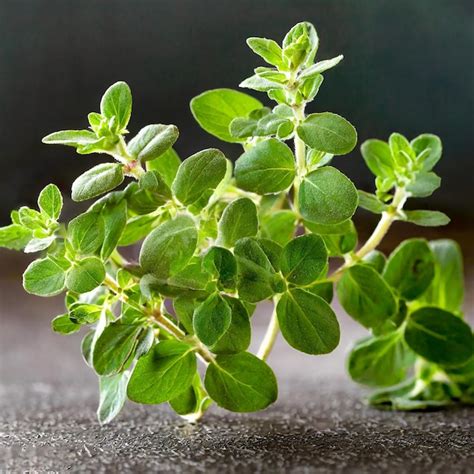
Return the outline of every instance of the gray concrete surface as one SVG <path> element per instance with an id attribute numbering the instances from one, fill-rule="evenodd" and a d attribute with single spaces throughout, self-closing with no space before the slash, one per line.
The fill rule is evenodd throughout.
<path id="1" fill-rule="evenodd" d="M 186 425 L 165 406 L 147 407 L 129 403 L 116 421 L 101 428 L 94 417 L 98 397 L 95 377 L 82 361 L 79 352 L 79 336 L 62 337 L 49 332 L 49 320 L 62 311 L 62 298 L 43 299 L 25 295 L 17 278 L 26 262 L 3 252 L 0 259 L 0 472 L 115 472 L 298 473 L 378 473 L 382 472 L 409 473 L 469 473 L 474 471 L 473 409 L 461 408 L 425 413 L 395 413 L 378 411 L 363 404 L 364 390 L 350 382 L 344 373 L 344 357 L 350 342 L 365 333 L 344 315 L 340 315 L 343 337 L 340 347 L 331 355 L 314 357 L 294 352 L 280 339 L 269 361 L 279 379 L 280 395 L 277 403 L 262 413 L 238 415 L 212 408 L 200 425 Z M 265 306 L 257 317 L 255 340 L 261 335 L 269 311 Z M 469 293 L 466 308 L 472 308 L 472 273 L 469 272 Z M 470 267 L 472 252 L 466 257 Z"/>

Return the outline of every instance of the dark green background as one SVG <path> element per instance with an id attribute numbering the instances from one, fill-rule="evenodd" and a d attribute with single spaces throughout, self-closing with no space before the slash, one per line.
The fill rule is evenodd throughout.
<path id="1" fill-rule="evenodd" d="M 205 147 L 220 146 L 232 159 L 238 156 L 240 147 L 222 144 L 199 129 L 188 109 L 188 99 L 205 90 L 217 87 L 236 87 L 260 62 L 245 45 L 245 38 L 256 35 L 279 39 L 296 21 L 307 20 L 316 24 L 321 40 L 319 58 L 324 59 L 343 52 L 344 63 L 328 73 L 317 101 L 310 110 L 337 112 L 349 119 L 358 129 L 360 142 L 370 137 L 386 138 L 391 131 L 398 131 L 410 137 L 425 131 L 441 135 L 445 148 L 444 157 L 437 168 L 443 179 L 443 186 L 426 206 L 472 215 L 473 153 L 474 26 L 472 1 L 424 0 L 337 0 L 210 1 L 184 0 L 74 0 L 0 0 L 0 159 L 1 167 L 0 222 L 5 223 L 9 209 L 24 203 L 33 204 L 38 190 L 53 180 L 67 193 L 74 177 L 100 160 L 99 156 L 80 157 L 71 149 L 41 145 L 41 136 L 58 129 L 86 127 L 86 113 L 98 108 L 101 93 L 115 80 L 126 80 L 134 93 L 134 111 L 129 129 L 133 133 L 147 123 L 176 123 L 182 132 L 176 150 L 185 156 Z M 336 161 L 362 189 L 371 190 L 372 180 L 357 151 Z"/>

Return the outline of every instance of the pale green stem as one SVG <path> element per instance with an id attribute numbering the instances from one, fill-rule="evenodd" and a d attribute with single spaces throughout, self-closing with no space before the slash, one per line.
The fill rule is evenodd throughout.
<path id="1" fill-rule="evenodd" d="M 279 332 L 279 325 L 276 310 L 277 304 L 280 297 L 274 297 L 274 306 L 272 315 L 264 337 L 258 350 L 257 355 L 261 360 L 266 360 L 272 350 Z"/>
<path id="2" fill-rule="evenodd" d="M 294 149 L 296 161 L 296 177 L 294 181 L 293 190 L 294 194 L 293 201 L 295 210 L 299 213 L 299 205 L 298 200 L 299 188 L 306 169 L 306 146 L 302 139 L 297 135 L 296 128 L 305 120 L 305 114 L 304 112 L 305 104 L 302 104 L 293 108 L 296 120 L 295 122 Z"/>

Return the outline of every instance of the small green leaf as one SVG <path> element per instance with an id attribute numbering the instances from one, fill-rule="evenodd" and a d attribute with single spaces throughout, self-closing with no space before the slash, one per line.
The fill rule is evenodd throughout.
<path id="1" fill-rule="evenodd" d="M 197 232 L 192 218 L 186 215 L 181 215 L 172 220 L 165 222 L 152 231 L 146 238 L 140 251 L 140 263 L 145 273 L 150 273 L 159 278 L 165 279 L 169 276 L 184 268 L 193 255 L 197 244 Z"/>
<path id="2" fill-rule="evenodd" d="M 377 250 L 373 250 L 363 257 L 363 262 L 371 266 L 380 274 L 382 273 L 385 267 L 386 261 L 387 260 L 384 254 Z"/>
<path id="3" fill-rule="evenodd" d="M 104 237 L 100 253 L 101 259 L 106 260 L 112 253 L 118 244 L 127 223 L 127 204 L 125 200 L 115 205 L 111 204 L 106 204 L 101 212 L 101 217 L 104 224 Z"/>
<path id="4" fill-rule="evenodd" d="M 175 178 L 179 168 L 181 161 L 178 155 L 174 149 L 170 148 L 160 156 L 152 160 L 146 162 L 146 166 L 147 170 L 152 171 L 157 171 L 161 176 L 170 189 Z"/>
<path id="5" fill-rule="evenodd" d="M 73 266 L 68 270 L 66 278 L 66 285 L 69 290 L 79 293 L 86 293 L 93 290 L 101 284 L 105 278 L 106 275 L 104 266 L 101 260 L 96 257 L 88 257 L 74 262 Z"/>
<path id="6" fill-rule="evenodd" d="M 281 65 L 283 60 L 282 57 L 283 53 L 281 48 L 275 41 L 264 38 L 252 37 L 248 38 L 246 42 L 253 52 L 260 56 L 268 63 L 272 65 L 277 66 Z"/>
<path id="7" fill-rule="evenodd" d="M 71 334 L 76 332 L 80 330 L 81 325 L 74 322 L 70 320 L 69 314 L 65 313 L 67 314 L 60 315 L 54 318 L 51 323 L 51 327 L 54 332 L 65 335 Z"/>
<path id="8" fill-rule="evenodd" d="M 415 210 L 411 211 L 404 211 L 404 216 L 403 220 L 420 226 L 429 227 L 434 227 L 447 225 L 450 221 L 450 219 L 447 215 L 442 212 L 438 211 L 422 210 Z"/>
<path id="9" fill-rule="evenodd" d="M 39 296 L 53 296 L 62 292 L 65 288 L 65 281 L 66 275 L 64 267 L 50 257 L 33 261 L 27 268 L 23 275 L 23 286 L 27 292 Z"/>
<path id="10" fill-rule="evenodd" d="M 299 190 L 299 205 L 301 214 L 303 218 L 309 221 L 321 224 L 338 224 L 348 219 L 354 214 L 358 204 L 358 196 L 357 191 L 353 183 L 343 174 L 338 170 L 330 166 L 325 166 L 314 171 L 305 176 Z"/>
<path id="11" fill-rule="evenodd" d="M 328 112 L 318 113 L 308 115 L 304 122 L 298 126 L 297 131 L 300 138 L 311 148 L 335 155 L 343 155 L 348 153 L 353 150 L 357 142 L 357 134 L 355 128 L 344 118 L 336 114 Z"/>
<path id="12" fill-rule="evenodd" d="M 431 195 L 434 191 L 440 187 L 441 182 L 441 178 L 433 172 L 423 172 L 417 174 L 415 180 L 407 186 L 407 190 L 410 194 L 411 197 L 427 197 Z"/>
<path id="13" fill-rule="evenodd" d="M 435 270 L 434 277 L 430 286 L 421 298 L 422 303 L 438 307 L 456 313 L 460 312 L 464 298 L 464 286 L 463 263 L 461 250 L 458 244 L 452 240 L 446 239 L 430 241 L 429 245 L 434 256 L 435 266 Z"/>
<path id="14" fill-rule="evenodd" d="M 388 209 L 388 206 L 377 198 L 378 197 L 374 195 L 358 189 L 359 201 L 359 207 L 369 211 L 376 214 L 381 214 Z"/>
<path id="15" fill-rule="evenodd" d="M 180 202 L 186 205 L 190 205 L 199 199 L 206 191 L 215 189 L 218 185 L 225 177 L 227 168 L 226 159 L 223 153 L 216 149 L 206 149 L 195 154 L 184 161 L 180 166 L 172 186 L 173 192 Z"/>
<path id="16" fill-rule="evenodd" d="M 434 307 L 423 307 L 410 315 L 405 330 L 405 339 L 410 348 L 419 355 L 432 362 L 443 365 L 450 366 L 455 366 L 464 364 L 473 356 L 474 340 L 471 329 L 468 325 L 458 317 L 447 311 Z"/>
<path id="17" fill-rule="evenodd" d="M 117 129 L 116 128 L 117 133 L 124 131 L 130 119 L 132 107 L 132 95 L 129 86 L 124 82 L 117 82 L 109 87 L 104 94 L 101 100 L 100 109 L 103 116 L 109 119 L 115 117 Z"/>
<path id="18" fill-rule="evenodd" d="M 385 142 L 375 139 L 371 139 L 365 141 L 361 146 L 361 153 L 368 167 L 374 175 L 384 178 L 394 178 L 394 164 L 389 145 Z"/>
<path id="19" fill-rule="evenodd" d="M 70 222 L 68 228 L 68 237 L 75 251 L 80 254 L 86 255 L 95 253 L 103 243 L 104 239 L 104 223 L 99 212 L 86 212 L 86 213 L 79 215 Z"/>
<path id="20" fill-rule="evenodd" d="M 98 137 L 92 131 L 86 130 L 65 130 L 51 133 L 42 139 L 42 142 L 46 144 L 57 144 L 75 147 L 78 148 L 82 147 L 86 147 L 94 144 L 98 142 Z"/>
<path id="21" fill-rule="evenodd" d="M 343 59 L 343 55 L 338 55 L 338 56 L 328 60 L 324 60 L 316 63 L 304 69 L 302 73 L 300 74 L 298 79 L 302 80 L 308 78 L 313 77 L 334 67 Z"/>
<path id="22" fill-rule="evenodd" d="M 293 153 L 287 145 L 276 139 L 271 138 L 259 143 L 241 156 L 237 161 L 235 167 L 235 174 L 238 186 L 243 189 L 263 195 L 264 194 L 276 193 L 287 189 L 292 183 L 295 177 L 295 165 Z"/>
<path id="23" fill-rule="evenodd" d="M 253 201 L 248 198 L 240 198 L 227 205 L 219 221 L 218 230 L 218 244 L 228 248 L 233 247 L 238 240 L 245 237 L 256 236 L 258 229 L 258 224 L 257 209 Z"/>
<path id="24" fill-rule="evenodd" d="M 287 282 L 296 285 L 307 285 L 313 283 L 321 274 L 326 267 L 328 260 L 328 254 L 323 240 L 319 235 L 311 234 L 307 234 L 296 238 L 288 243 L 283 249 L 280 265 L 281 270 Z"/>
<path id="25" fill-rule="evenodd" d="M 170 400 L 179 395 L 191 385 L 196 372 L 196 359 L 192 347 L 184 343 L 173 340 L 161 341 L 145 356 L 139 359 L 132 374 L 127 390 L 128 398 L 138 403 L 149 404 L 159 404 Z"/>
<path id="26" fill-rule="evenodd" d="M 435 135 L 429 134 L 422 134 L 417 137 L 411 141 L 411 146 L 413 150 L 417 156 L 423 155 L 422 163 L 424 171 L 430 171 L 434 167 L 441 157 L 442 153 L 442 144 L 440 138 Z"/>
<path id="27" fill-rule="evenodd" d="M 127 391 L 127 387 L 130 376 L 130 372 L 125 372 L 111 376 L 99 377 L 99 383 L 100 399 L 97 414 L 99 422 L 102 425 L 106 424 L 113 420 L 120 412 L 126 400 Z"/>
<path id="28" fill-rule="evenodd" d="M 137 242 L 149 235 L 156 226 L 160 220 L 154 215 L 139 215 L 128 219 L 127 223 L 120 237 L 118 245 L 121 246 L 128 246 Z"/>
<path id="29" fill-rule="evenodd" d="M 140 326 L 124 324 L 120 321 L 116 321 L 107 326 L 95 342 L 92 361 L 94 368 L 99 375 L 113 375 L 122 371 L 126 366 L 127 361 L 132 357 L 137 345 L 139 336 L 142 331 Z"/>
<path id="30" fill-rule="evenodd" d="M 15 250 L 23 250 L 28 243 L 32 237 L 32 231 L 20 224 L 12 224 L 4 227 L 0 227 L 0 247 Z"/>
<path id="31" fill-rule="evenodd" d="M 391 290 L 382 277 L 371 266 L 358 264 L 351 267 L 344 271 L 343 275 L 337 286 L 337 292 L 340 303 L 348 314 L 364 326 L 368 328 L 376 328 L 396 313 L 397 309 L 397 303 Z"/>
<path id="32" fill-rule="evenodd" d="M 194 313 L 193 322 L 194 332 L 201 341 L 208 346 L 214 345 L 222 337 L 229 327 L 231 322 L 231 309 L 224 299 L 220 294 L 216 293 L 211 295 L 202 303 L 197 307 Z"/>
<path id="33" fill-rule="evenodd" d="M 38 201 L 38 205 L 41 211 L 47 215 L 50 218 L 56 221 L 59 218 L 63 204 L 62 196 L 57 186 L 53 184 L 49 184 L 42 190 L 39 196 Z"/>
<path id="34" fill-rule="evenodd" d="M 231 309 L 231 321 L 229 327 L 220 339 L 210 348 L 213 353 L 220 354 L 230 354 L 242 352 L 247 350 L 250 344 L 251 336 L 251 330 L 248 312 L 243 304 L 238 299 L 227 296 L 223 296 L 225 301 Z"/>
<path id="35" fill-rule="evenodd" d="M 233 119 L 239 117 L 245 117 L 252 111 L 262 107 L 261 102 L 254 98 L 241 92 L 229 89 L 215 89 L 203 93 L 192 99 L 190 105 L 193 116 L 201 127 L 206 131 L 224 141 L 229 142 L 239 142 L 244 140 L 230 136 L 229 127 Z"/>
<path id="36" fill-rule="evenodd" d="M 383 275 L 386 282 L 399 293 L 402 298 L 410 301 L 422 295 L 429 286 L 434 276 L 434 257 L 426 241 L 422 239 L 410 239 L 401 243 L 391 254 L 388 259 Z"/>
<path id="37" fill-rule="evenodd" d="M 72 304 L 69 308 L 69 318 L 75 323 L 80 325 L 85 324 L 92 324 L 98 321 L 104 308 L 100 305 L 81 303 L 82 302 L 77 302 Z"/>
<path id="38" fill-rule="evenodd" d="M 142 162 L 152 160 L 160 156 L 173 146 L 179 135 L 178 128 L 174 125 L 153 124 L 142 128 L 134 138 L 129 142 L 127 147 L 131 155 Z"/>
<path id="39" fill-rule="evenodd" d="M 217 356 L 216 361 L 208 366 L 206 373 L 204 384 L 211 398 L 220 406 L 228 410 L 236 412 L 251 412 L 264 409 L 277 399 L 278 391 L 276 379 L 271 369 L 266 363 L 250 353 L 245 352 L 237 354 Z"/>
<path id="40" fill-rule="evenodd" d="M 296 214 L 290 210 L 281 210 L 279 211 L 272 211 L 271 213 L 264 215 L 261 219 L 260 233 L 262 237 L 272 240 L 283 246 L 287 244 L 292 238 L 296 230 L 297 218 Z"/>
<path id="41" fill-rule="evenodd" d="M 72 199 L 78 202 L 91 199 L 112 190 L 121 184 L 124 178 L 122 165 L 115 163 L 105 163 L 97 165 L 84 173 L 75 180 L 72 186 Z"/>
<path id="42" fill-rule="evenodd" d="M 295 288 L 283 294 L 277 305 L 277 312 L 278 320 L 282 334 L 288 343 L 297 350 L 310 354 L 325 354 L 330 352 L 336 348 L 339 342 L 340 336 L 340 331 L 338 322 L 335 313 L 324 299 L 314 294 L 304 290 Z"/>
<path id="43" fill-rule="evenodd" d="M 222 285 L 223 288 L 233 288 L 235 287 L 237 271 L 237 264 L 234 256 L 231 251 L 221 247 L 211 247 L 206 253 L 203 260 L 203 267 L 212 275 L 217 278 L 218 282 Z"/>
<path id="44" fill-rule="evenodd" d="M 407 374 L 407 370 L 411 367 L 415 359 L 414 355 L 404 342 L 403 335 L 400 331 L 394 331 L 389 334 L 377 337 L 368 337 L 358 342 L 350 352 L 347 364 L 348 371 L 352 379 L 359 383 L 371 386 L 386 386 L 398 384 L 404 380 Z"/>

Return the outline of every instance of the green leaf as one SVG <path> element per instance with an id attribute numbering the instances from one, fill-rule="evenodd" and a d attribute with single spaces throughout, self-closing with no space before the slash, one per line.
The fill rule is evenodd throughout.
<path id="1" fill-rule="evenodd" d="M 218 230 L 218 244 L 228 248 L 233 247 L 238 240 L 245 237 L 256 236 L 258 229 L 258 224 L 257 209 L 253 201 L 248 198 L 240 198 L 227 205 L 219 221 Z"/>
<path id="2" fill-rule="evenodd" d="M 290 63 L 291 68 L 296 68 L 301 65 L 307 65 L 313 62 L 315 56 L 319 45 L 319 39 L 316 31 L 313 25 L 308 22 L 301 22 L 294 25 L 285 36 L 283 43 L 284 54 Z"/>
<path id="3" fill-rule="evenodd" d="M 92 324 L 98 321 L 104 308 L 100 305 L 81 303 L 82 302 L 77 302 L 72 304 L 69 308 L 69 317 L 71 321 L 80 325 L 85 324 Z"/>
<path id="4" fill-rule="evenodd" d="M 132 95 L 129 86 L 124 82 L 117 82 L 109 87 L 104 94 L 101 100 L 100 109 L 103 116 L 109 119 L 115 117 L 117 130 L 115 130 L 119 133 L 125 130 L 130 119 L 132 107 Z"/>
<path id="5" fill-rule="evenodd" d="M 74 322 L 70 320 L 69 314 L 65 313 L 67 314 L 60 315 L 54 318 L 51 323 L 51 327 L 54 332 L 65 335 L 71 334 L 76 332 L 80 330 L 81 325 Z"/>
<path id="6" fill-rule="evenodd" d="M 236 283 L 237 269 L 237 264 L 234 255 L 227 249 L 220 247 L 211 247 L 206 253 L 203 260 L 203 268 L 216 278 L 223 288 L 234 288 Z"/>
<path id="7" fill-rule="evenodd" d="M 152 160 L 146 162 L 146 166 L 147 170 L 152 171 L 157 171 L 161 176 L 170 189 L 175 178 L 179 168 L 181 161 L 178 155 L 174 149 L 170 148 L 160 156 Z"/>
<path id="8" fill-rule="evenodd" d="M 195 154 L 184 161 L 180 166 L 172 186 L 173 192 L 180 202 L 185 205 L 189 205 L 197 201 L 206 191 L 215 189 L 218 185 L 225 177 L 227 168 L 226 159 L 223 153 L 216 149 L 206 149 Z"/>
<path id="9" fill-rule="evenodd" d="M 363 257 L 363 262 L 371 266 L 380 274 L 382 273 L 385 267 L 386 261 L 387 260 L 384 254 L 377 250 L 373 250 Z"/>
<path id="10" fill-rule="evenodd" d="M 57 186 L 53 184 L 49 184 L 42 190 L 39 196 L 38 201 L 38 205 L 41 211 L 45 214 L 50 218 L 56 221 L 59 218 L 63 204 L 62 196 Z"/>
<path id="11" fill-rule="evenodd" d="M 178 128 L 174 125 L 153 124 L 142 128 L 134 138 L 128 142 L 127 148 L 130 154 L 142 163 L 156 158 L 160 156 L 173 146 L 179 135 Z"/>
<path id="12" fill-rule="evenodd" d="M 281 65 L 283 60 L 282 57 L 283 53 L 281 48 L 275 41 L 264 38 L 252 37 L 248 38 L 246 42 L 253 52 L 260 56 L 268 63 L 272 65 L 277 66 Z"/>
<path id="13" fill-rule="evenodd" d="M 258 74 L 256 74 L 246 79 L 239 84 L 239 87 L 243 88 L 247 88 L 258 91 L 262 92 L 266 92 L 277 89 L 283 89 L 282 83 L 273 80 L 267 79 Z"/>
<path id="14" fill-rule="evenodd" d="M 87 130 L 66 130 L 51 133 L 42 139 L 42 142 L 46 144 L 56 144 L 70 146 L 78 148 L 82 147 L 86 147 L 97 143 L 98 138 L 94 132 Z"/>
<path id="15" fill-rule="evenodd" d="M 283 294 L 277 305 L 277 314 L 280 327 L 283 336 L 290 345 L 299 351 L 311 354 L 325 354 L 330 352 L 336 348 L 339 342 L 340 336 L 340 331 L 338 322 L 335 313 L 324 299 L 314 294 L 302 289 L 295 288 Z"/>
<path id="16" fill-rule="evenodd" d="M 105 163 L 97 165 L 84 173 L 75 180 L 72 186 L 72 199 L 77 202 L 91 199 L 112 190 L 121 184 L 124 178 L 122 165 L 117 163 Z"/>
<path id="17" fill-rule="evenodd" d="M 77 293 L 86 293 L 98 287 L 104 280 L 106 275 L 104 266 L 101 260 L 96 257 L 88 257 L 74 262 L 73 266 L 68 270 L 66 278 L 66 285 L 68 289 Z"/>
<path id="18" fill-rule="evenodd" d="M 135 243 L 142 239 L 152 232 L 152 231 L 156 226 L 157 222 L 161 222 L 158 217 L 154 215 L 142 215 L 138 216 L 135 216 L 129 219 L 121 236 L 118 245 L 121 246 L 127 246 Z"/>
<path id="19" fill-rule="evenodd" d="M 110 256 L 117 246 L 127 223 L 127 204 L 125 200 L 115 205 L 111 204 L 106 204 L 102 210 L 101 213 L 102 220 L 104 224 L 104 236 L 100 254 L 101 258 L 105 260 Z"/>
<path id="20" fill-rule="evenodd" d="M 410 315 L 405 329 L 405 339 L 410 348 L 419 355 L 428 360 L 435 363 L 448 366 L 455 366 L 464 364 L 473 356 L 474 340 L 471 329 L 468 325 L 458 317 L 451 313 L 442 309 L 434 307 L 423 307 Z"/>
<path id="21" fill-rule="evenodd" d="M 53 296 L 62 292 L 65 288 L 65 280 L 66 276 L 64 267 L 50 257 L 33 261 L 27 268 L 23 275 L 23 285 L 25 290 L 29 293 L 39 296 Z"/>
<path id="22" fill-rule="evenodd" d="M 354 214 L 358 204 L 358 193 L 353 183 L 343 174 L 338 170 L 330 166 L 325 166 L 314 171 L 305 176 L 301 184 L 299 191 L 299 205 L 301 214 L 303 218 L 309 221 L 321 224 L 338 224 L 348 219 Z"/>
<path id="23" fill-rule="evenodd" d="M 415 210 L 411 211 L 404 211 L 404 216 L 403 220 L 421 226 L 430 227 L 434 227 L 447 225 L 450 221 L 450 219 L 447 215 L 442 212 L 438 211 L 422 210 Z"/>
<path id="24" fill-rule="evenodd" d="M 381 201 L 374 195 L 358 189 L 359 201 L 359 207 L 369 211 L 376 214 L 381 214 L 388 209 L 388 205 L 387 205 Z"/>
<path id="25" fill-rule="evenodd" d="M 257 302 L 269 298 L 279 291 L 283 291 L 284 286 L 280 276 L 276 274 L 276 269 L 273 265 L 261 240 L 250 238 L 245 238 L 237 241 L 234 251 L 237 260 L 238 270 L 238 281 L 237 285 L 240 299 L 250 302 Z"/>
<path id="26" fill-rule="evenodd" d="M 290 210 L 281 210 L 279 211 L 273 211 L 269 214 L 265 214 L 261 219 L 260 233 L 262 237 L 272 240 L 283 246 L 287 244 L 292 238 L 296 230 L 297 218 L 296 214 Z"/>
<path id="27" fill-rule="evenodd" d="M 364 142 L 361 147 L 361 153 L 368 167 L 374 175 L 384 178 L 394 178 L 394 164 L 389 145 L 387 143 L 377 139 L 371 139 Z"/>
<path id="28" fill-rule="evenodd" d="M 126 366 L 127 361 L 132 357 L 137 345 L 139 336 L 142 331 L 142 327 L 135 325 L 124 324 L 120 321 L 115 321 L 106 327 L 96 341 L 94 346 L 92 363 L 94 368 L 99 375 L 113 375 L 123 371 Z"/>
<path id="29" fill-rule="evenodd" d="M 417 137 L 411 141 L 411 146 L 413 150 L 418 157 L 423 154 L 422 164 L 424 171 L 430 171 L 434 167 L 441 157 L 442 153 L 442 144 L 440 138 L 435 135 L 429 134 L 422 134 Z"/>
<path id="30" fill-rule="evenodd" d="M 421 298 L 422 303 L 441 308 L 456 313 L 460 312 L 464 298 L 464 284 L 463 265 L 461 249 L 455 241 L 446 239 L 432 241 L 428 244 L 434 256 L 435 266 L 435 270 L 434 277 L 430 286 Z"/>
<path id="31" fill-rule="evenodd" d="M 395 164 L 402 168 L 406 167 L 415 159 L 415 154 L 412 149 L 410 144 L 404 136 L 399 133 L 392 133 L 389 138 L 389 145 L 393 160 L 394 160 Z"/>
<path id="32" fill-rule="evenodd" d="M 32 237 L 32 231 L 19 224 L 12 224 L 4 227 L 0 227 L 0 247 L 15 250 L 22 250 L 28 243 Z"/>
<path id="33" fill-rule="evenodd" d="M 297 79 L 301 80 L 306 79 L 306 78 L 313 77 L 334 67 L 343 59 L 343 55 L 338 55 L 338 56 L 328 60 L 324 60 L 316 63 L 304 69 Z"/>
<path id="34" fill-rule="evenodd" d="M 190 105 L 193 116 L 201 127 L 206 131 L 224 141 L 229 142 L 239 142 L 244 140 L 231 136 L 229 130 L 230 124 L 234 118 L 241 117 L 245 117 L 252 111 L 262 107 L 261 102 L 254 98 L 246 94 L 230 89 L 215 89 L 203 93 L 192 99 Z"/>
<path id="35" fill-rule="evenodd" d="M 71 221 L 68 226 L 68 237 L 74 249 L 77 253 L 86 255 L 95 253 L 103 243 L 104 239 L 104 222 L 98 212 L 87 212 L 78 216 Z"/>
<path id="36" fill-rule="evenodd" d="M 196 371 L 196 358 L 193 352 L 193 348 L 187 344 L 173 340 L 161 341 L 145 356 L 139 359 L 132 374 L 127 390 L 128 398 L 138 403 L 149 404 L 159 404 L 170 400 L 181 394 L 192 384 Z"/>
<path id="37" fill-rule="evenodd" d="M 230 326 L 231 320 L 231 309 L 222 296 L 218 293 L 214 293 L 198 306 L 194 312 L 193 323 L 194 331 L 197 336 L 205 345 L 210 346 L 214 345 L 220 339 Z"/>
<path id="38" fill-rule="evenodd" d="M 287 145 L 276 139 L 271 138 L 259 143 L 241 156 L 237 161 L 235 167 L 235 175 L 238 186 L 245 190 L 251 191 L 262 195 L 265 194 L 276 193 L 287 189 L 292 183 L 295 177 L 295 165 L 293 153 Z"/>
<path id="39" fill-rule="evenodd" d="M 333 295 L 334 291 L 333 286 L 333 281 L 318 281 L 308 286 L 305 286 L 304 289 L 306 291 L 320 297 L 326 301 L 327 303 L 331 303 L 333 299 Z"/>
<path id="40" fill-rule="evenodd" d="M 25 253 L 32 253 L 44 250 L 48 248 L 55 241 L 56 237 L 57 236 L 53 235 L 48 237 L 42 238 L 35 238 L 31 239 L 25 247 L 24 250 Z"/>
<path id="41" fill-rule="evenodd" d="M 287 282 L 296 285 L 307 285 L 312 283 L 319 277 L 326 267 L 328 260 L 328 254 L 323 240 L 319 235 L 311 234 L 307 234 L 296 238 L 289 242 L 283 249 L 280 265 L 281 271 Z"/>
<path id="42" fill-rule="evenodd" d="M 192 385 L 169 402 L 172 409 L 188 422 L 193 423 L 197 421 L 212 401 L 208 396 L 203 387 L 199 374 L 195 374 Z"/>
<path id="43" fill-rule="evenodd" d="M 357 142 L 357 133 L 352 124 L 342 117 L 336 114 L 328 112 L 318 113 L 308 115 L 306 119 L 297 128 L 297 132 L 300 138 L 311 148 L 335 155 L 343 155 L 348 153 L 353 150 Z"/>
<path id="44" fill-rule="evenodd" d="M 415 360 L 414 355 L 406 345 L 403 338 L 403 333 L 399 331 L 393 331 L 386 335 L 375 337 L 368 337 L 356 343 L 354 347 L 350 352 L 347 364 L 348 371 L 352 379 L 359 383 L 371 386 L 386 386 L 398 384 L 404 380 L 407 374 L 407 370 L 411 367 Z"/>
<path id="45" fill-rule="evenodd" d="M 337 286 L 337 292 L 340 303 L 348 314 L 364 326 L 368 328 L 376 328 L 396 313 L 397 309 L 397 303 L 391 290 L 382 277 L 371 266 L 358 264 L 351 267 L 344 271 L 343 275 Z"/>
<path id="46" fill-rule="evenodd" d="M 127 391 L 127 387 L 130 376 L 130 372 L 124 372 L 116 375 L 103 377 L 99 377 L 99 383 L 100 399 L 97 414 L 99 422 L 102 425 L 106 424 L 113 420 L 120 412 L 126 400 Z"/>
<path id="47" fill-rule="evenodd" d="M 409 192 L 411 197 L 427 197 L 431 195 L 434 191 L 440 187 L 441 182 L 441 178 L 433 172 L 422 172 L 417 174 L 414 181 L 410 183 L 407 187 L 407 191 Z"/>
<path id="48" fill-rule="evenodd" d="M 392 253 L 389 257 L 383 275 L 385 281 L 398 292 L 401 297 L 410 301 L 422 295 L 429 286 L 434 276 L 434 257 L 426 241 L 422 239 L 410 239 L 401 243 Z"/>
<path id="49" fill-rule="evenodd" d="M 140 251 L 140 263 L 145 273 L 150 273 L 159 278 L 166 278 L 184 268 L 193 255 L 197 244 L 197 232 L 192 218 L 186 215 L 181 215 L 172 220 L 165 222 L 152 231 L 146 238 Z"/>
<path id="50" fill-rule="evenodd" d="M 232 354 L 246 351 L 250 345 L 251 337 L 251 330 L 248 312 L 243 304 L 238 299 L 227 296 L 223 296 L 225 301 L 231 309 L 231 321 L 229 327 L 216 343 L 211 346 L 211 351 L 217 354 Z"/>
<path id="51" fill-rule="evenodd" d="M 217 356 L 215 362 L 210 364 L 207 369 L 204 383 L 207 391 L 212 399 L 220 406 L 228 410 L 236 412 L 251 412 L 264 409 L 277 399 L 278 391 L 276 379 L 271 369 L 266 363 L 250 353 L 244 352 L 238 354 Z"/>

